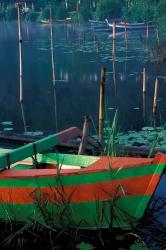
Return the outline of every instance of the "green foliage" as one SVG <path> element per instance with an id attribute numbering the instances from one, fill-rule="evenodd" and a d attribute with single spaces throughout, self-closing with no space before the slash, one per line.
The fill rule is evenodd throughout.
<path id="1" fill-rule="evenodd" d="M 26 15 L 26 20 L 29 21 L 34 21 L 38 20 L 39 16 L 40 16 L 40 12 L 31 12 Z"/>
<path id="2" fill-rule="evenodd" d="M 166 6 L 166 1 L 164 0 L 128 0 L 81 0 L 79 5 L 77 0 L 69 0 L 64 1 L 58 0 L 36 0 L 34 3 L 34 12 L 27 13 L 26 19 L 36 20 L 39 16 L 40 19 L 48 19 L 49 11 L 48 13 L 49 6 L 52 6 L 53 14 L 53 18 L 58 19 L 64 19 L 69 16 L 73 17 L 73 19 L 78 21 L 78 14 L 80 21 L 86 21 L 92 18 L 104 20 L 106 18 L 110 19 L 119 17 L 124 18 L 128 21 L 150 21 L 155 20 L 161 25 L 165 24 L 166 18 L 165 14 Z M 7 20 L 17 19 L 16 9 L 14 5 L 5 2 L 0 4 L 0 18 L 6 17 Z M 40 17 L 37 13 L 41 13 Z M 66 1 L 68 2 L 66 6 Z"/>
<path id="3" fill-rule="evenodd" d="M 45 20 L 49 19 L 49 14 L 50 16 L 49 12 L 49 8 L 44 8 L 40 14 L 38 18 L 40 20 Z"/>
<path id="4" fill-rule="evenodd" d="M 55 19 L 65 19 L 68 15 L 68 14 L 64 5 L 60 4 L 62 5 L 60 5 L 55 9 L 54 10 L 54 15 Z"/>
<path id="5" fill-rule="evenodd" d="M 81 242 L 81 243 L 77 245 L 77 249 L 82 250 L 92 250 L 93 248 L 93 246 L 91 244 L 83 242 Z"/>
<path id="6" fill-rule="evenodd" d="M 95 15 L 96 18 L 100 19 L 104 20 L 102 19 L 109 18 L 116 18 L 121 16 L 121 1 L 119 0 L 99 0 L 98 4 L 97 2 L 97 7 L 94 15 Z"/>
<path id="7" fill-rule="evenodd" d="M 155 6 L 151 3 L 150 5 L 149 1 L 140 0 L 139 2 L 134 3 L 130 6 L 127 6 L 123 7 L 122 11 L 123 15 L 124 16 L 126 20 L 130 21 L 139 22 L 152 21 L 154 19 L 155 13 Z"/>
<path id="8" fill-rule="evenodd" d="M 17 10 L 15 6 L 13 5 L 9 5 L 6 10 L 6 14 L 5 12 L 6 15 L 6 19 L 9 20 L 13 20 L 17 18 Z"/>

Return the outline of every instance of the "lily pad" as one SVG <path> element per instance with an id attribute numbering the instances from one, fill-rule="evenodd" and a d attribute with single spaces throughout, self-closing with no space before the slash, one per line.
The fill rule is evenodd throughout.
<path id="1" fill-rule="evenodd" d="M 6 126 L 12 126 L 13 124 L 13 122 L 11 121 L 5 121 L 1 122 L 1 125 Z"/>
<path id="2" fill-rule="evenodd" d="M 140 108 L 138 107 L 134 107 L 133 110 L 140 110 Z"/>
<path id="3" fill-rule="evenodd" d="M 164 127 L 156 127 L 156 131 L 163 131 L 164 129 Z"/>
<path id="4" fill-rule="evenodd" d="M 43 135 L 43 132 L 41 131 L 28 131 L 24 132 L 24 135 L 31 136 L 38 136 Z"/>
<path id="5" fill-rule="evenodd" d="M 156 130 L 152 127 L 143 127 L 142 130 L 145 131 L 153 131 Z"/>
<path id="6" fill-rule="evenodd" d="M 12 127 L 8 128 L 10 127 L 7 127 L 2 130 L 4 131 L 12 131 L 14 129 Z"/>

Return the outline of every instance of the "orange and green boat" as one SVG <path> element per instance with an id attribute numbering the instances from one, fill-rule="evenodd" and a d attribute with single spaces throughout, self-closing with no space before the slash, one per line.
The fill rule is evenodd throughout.
<path id="1" fill-rule="evenodd" d="M 47 151 L 58 144 L 60 137 L 56 135 L 51 135 L 34 143 L 30 143 L 22 147 L 12 150 L 1 149 L 0 160 L 0 220 L 13 220 L 27 222 L 36 221 L 40 223 L 48 223 L 60 228 L 66 227 L 87 229 L 106 228 L 124 228 L 129 229 L 141 219 L 158 184 L 165 167 L 166 156 L 158 154 L 153 158 L 149 158 L 90 156 L 53 153 Z"/>

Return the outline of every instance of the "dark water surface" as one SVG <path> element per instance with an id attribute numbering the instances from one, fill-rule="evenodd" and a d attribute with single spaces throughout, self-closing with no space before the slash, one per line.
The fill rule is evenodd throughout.
<path id="1" fill-rule="evenodd" d="M 54 41 L 56 72 L 56 77 L 58 120 L 58 126 L 60 130 L 72 126 L 77 126 L 82 127 L 83 117 L 86 114 L 92 116 L 97 126 L 100 72 L 102 66 L 107 67 L 107 78 L 106 87 L 109 113 L 112 120 L 116 108 L 119 110 L 119 122 L 121 130 L 134 129 L 139 129 L 143 126 L 151 123 L 154 86 L 156 76 L 163 76 L 159 80 L 159 100 L 160 122 L 164 123 L 166 119 L 166 78 L 165 65 L 161 62 L 157 62 L 155 50 L 156 38 L 155 31 L 152 31 L 147 42 L 145 30 L 138 33 L 133 32 L 128 34 L 128 43 L 126 44 L 123 34 L 117 36 L 116 43 L 116 56 L 114 61 L 112 54 L 112 41 L 111 32 L 96 32 L 95 38 L 93 31 L 86 25 L 80 27 L 71 25 L 58 24 L 54 26 Z M 42 131 L 50 133 L 55 131 L 54 106 L 53 97 L 50 46 L 50 32 L 49 25 L 44 25 L 33 23 L 23 23 L 23 73 L 24 97 L 25 115 L 29 131 Z M 0 122 L 12 120 L 14 131 L 23 131 L 23 126 L 19 102 L 19 76 L 18 53 L 18 35 L 16 22 L 0 22 L 0 87 L 0 101 L 1 107 Z M 142 98 L 142 72 L 145 65 L 148 71 L 148 76 L 146 102 L 146 122 L 144 123 L 142 112 L 143 103 Z"/>

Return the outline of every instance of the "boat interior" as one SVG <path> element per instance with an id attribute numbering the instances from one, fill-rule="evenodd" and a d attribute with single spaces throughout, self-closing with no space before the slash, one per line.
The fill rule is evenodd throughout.
<path id="1" fill-rule="evenodd" d="M 149 165 L 155 163 L 156 161 L 161 162 L 161 156 L 157 156 L 154 158 L 147 158 L 125 157 L 113 157 L 101 156 L 103 157 L 67 154 L 51 153 L 48 150 L 56 145 L 59 142 L 54 134 L 43 139 L 39 140 L 34 143 L 30 143 L 21 147 L 12 150 L 3 148 L 0 149 L 0 169 L 2 174 L 9 175 L 16 175 L 16 173 L 13 173 L 13 170 L 20 170 L 18 174 L 26 176 L 29 175 L 54 175 L 59 173 L 66 174 L 78 173 L 84 172 L 105 171 L 110 169 L 113 170 L 117 170 L 130 167 L 133 168 L 138 166 Z M 166 159 L 164 155 L 164 162 L 166 162 Z"/>

